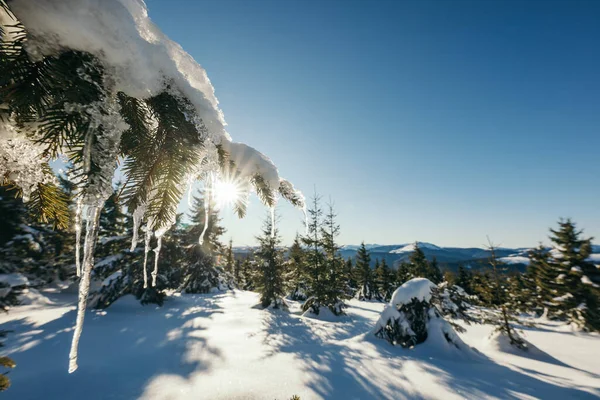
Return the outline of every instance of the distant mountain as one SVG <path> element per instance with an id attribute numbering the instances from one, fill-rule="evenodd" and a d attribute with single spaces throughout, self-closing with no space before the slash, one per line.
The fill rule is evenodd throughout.
<path id="1" fill-rule="evenodd" d="M 344 245 L 343 247 L 342 245 L 342 250 L 357 250 L 362 246 L 360 245 Z M 381 245 L 377 244 L 365 244 L 365 248 L 369 250 L 375 248 L 381 247 Z"/>
<path id="2" fill-rule="evenodd" d="M 420 242 L 416 242 L 411 244 L 405 245 L 397 249 L 390 251 L 390 253 L 396 254 L 409 253 L 413 252 L 417 246 L 421 249 L 424 250 L 426 249 L 431 250 L 441 250 L 441 248 L 437 246 L 430 243 Z"/>
<path id="3" fill-rule="evenodd" d="M 486 249 L 473 247 L 474 248 L 441 247 L 431 243 L 423 242 L 416 242 L 417 246 L 423 251 L 428 260 L 436 258 L 442 270 L 457 271 L 459 264 L 471 269 L 484 269 L 489 267 L 490 252 Z M 385 260 L 389 265 L 395 268 L 402 262 L 409 259 L 415 247 L 415 242 L 405 244 L 387 245 L 365 244 L 371 256 L 371 265 L 374 266 L 376 259 Z M 495 255 L 510 269 L 524 271 L 529 263 L 528 253 L 531 248 L 498 248 Z M 343 245 L 340 252 L 344 259 L 350 258 L 354 259 L 359 245 Z M 243 247 L 234 247 L 234 252 L 239 257 L 245 257 L 256 248 L 248 245 Z M 600 245 L 592 245 L 594 254 L 589 259 L 594 262 L 600 262 Z"/>

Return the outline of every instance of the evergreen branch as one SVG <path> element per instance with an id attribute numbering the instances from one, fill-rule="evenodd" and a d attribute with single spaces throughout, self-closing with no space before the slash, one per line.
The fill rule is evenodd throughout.
<path id="1" fill-rule="evenodd" d="M 263 176 L 257 173 L 258 174 L 254 174 L 250 181 L 253 187 L 254 187 L 259 198 L 264 204 L 270 207 L 274 206 L 275 202 L 275 196 L 273 191 L 265 180 Z"/>
<path id="2" fill-rule="evenodd" d="M 120 152 L 123 156 L 127 156 L 138 146 L 145 141 L 150 140 L 151 136 L 151 123 L 146 104 L 142 101 L 120 92 L 117 95 L 119 103 L 121 107 L 121 114 L 124 120 L 129 126 L 127 130 L 123 132 L 121 139 L 121 145 Z"/>
<path id="3" fill-rule="evenodd" d="M 305 208 L 305 200 L 301 193 L 298 192 L 290 182 L 284 179 L 280 179 L 279 194 L 293 205 L 296 207 L 301 208 Z"/>
<path id="4" fill-rule="evenodd" d="M 32 193 L 30 202 L 27 203 L 30 213 L 39 221 L 45 223 L 53 222 L 54 227 L 63 230 L 68 229 L 70 221 L 70 215 L 68 205 L 68 196 L 57 186 L 53 184 L 39 183 L 35 191 Z"/>

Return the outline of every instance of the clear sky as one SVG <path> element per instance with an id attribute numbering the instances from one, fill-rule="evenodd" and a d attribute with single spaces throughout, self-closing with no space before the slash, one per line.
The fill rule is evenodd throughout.
<path id="1" fill-rule="evenodd" d="M 267 154 L 278 165 L 281 174 L 310 196 L 315 189 L 335 202 L 342 230 L 339 242 L 394 244 L 420 240 L 448 246 L 481 246 L 487 235 L 502 246 L 530 246 L 546 240 L 548 228 L 561 216 L 572 217 L 588 235 L 600 237 L 600 1 L 413 1 L 221 0 L 217 1 L 147 0 L 150 18 L 206 68 L 215 88 L 234 140 L 245 142 Z M 267 210 L 254 200 L 244 221 L 235 219 L 232 212 L 225 212 L 226 239 L 233 238 L 235 245 L 252 244 Z M 301 213 L 286 204 L 279 207 L 282 219 L 279 226 L 287 243 L 303 228 Z"/>

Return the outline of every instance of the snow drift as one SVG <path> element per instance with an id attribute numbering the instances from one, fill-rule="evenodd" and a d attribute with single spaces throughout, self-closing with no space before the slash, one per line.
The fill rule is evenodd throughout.
<path id="1" fill-rule="evenodd" d="M 400 286 L 393 294 L 389 304 L 383 310 L 373 332 L 375 336 L 386 340 L 394 345 L 400 345 L 406 349 L 425 342 L 430 346 L 445 352 L 456 350 L 472 351 L 469 347 L 465 344 L 456 333 L 451 324 L 445 320 L 438 310 L 432 303 L 432 292 L 437 286 L 426 278 L 414 278 Z"/>

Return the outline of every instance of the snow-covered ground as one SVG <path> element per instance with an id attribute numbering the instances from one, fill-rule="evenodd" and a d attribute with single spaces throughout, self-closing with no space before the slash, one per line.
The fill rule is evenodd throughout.
<path id="1" fill-rule="evenodd" d="M 545 399 L 598 398 L 600 393 L 600 335 L 570 332 L 550 322 L 542 322 L 539 328 L 525 330 L 525 338 L 540 349 L 529 357 L 500 352 L 494 342 L 486 343 L 485 337 L 492 331 L 490 326 L 472 326 L 461 337 L 469 345 L 477 348 L 482 354 L 471 352 L 463 357 L 432 351 L 425 343 L 410 350 L 394 347 L 370 333 L 383 308 L 382 303 L 350 301 L 349 315 L 338 322 L 327 322 L 301 317 L 298 304 L 292 303 L 292 313 L 266 311 L 252 307 L 259 301 L 256 293 L 236 291 L 218 294 L 170 296 L 162 308 L 141 305 L 131 297 L 122 298 L 105 311 L 88 311 L 80 346 L 79 370 L 72 374 L 67 374 L 68 354 L 75 316 L 75 299 L 73 295 L 46 293 L 52 302 L 32 301 L 30 305 L 16 307 L 0 317 L 0 328 L 14 331 L 7 338 L 3 352 L 15 359 L 17 366 L 10 374 L 13 386 L 1 395 L 5 399 L 275 399 L 286 400 L 296 393 L 303 399 L 394 399 L 431 398 L 448 399 L 471 398 L 541 398 Z"/>

